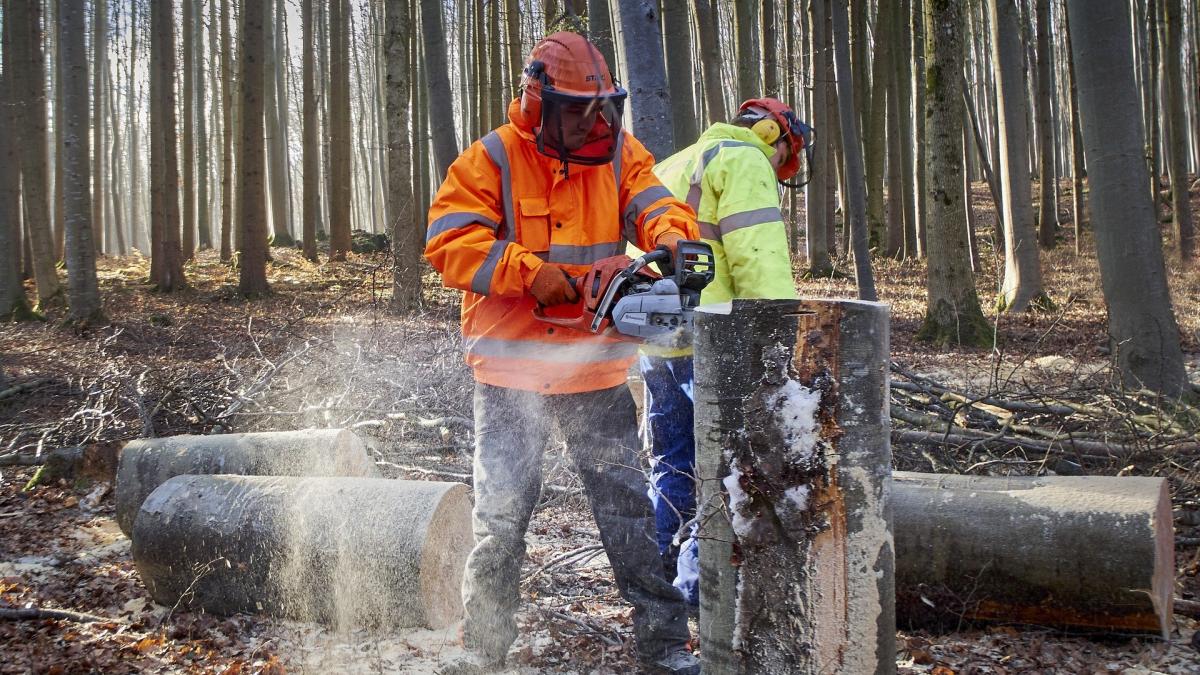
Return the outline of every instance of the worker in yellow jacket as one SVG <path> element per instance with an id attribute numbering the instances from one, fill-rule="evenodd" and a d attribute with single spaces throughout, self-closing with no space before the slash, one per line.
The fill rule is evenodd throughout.
<path id="1" fill-rule="evenodd" d="M 785 226 L 781 216 L 778 182 L 793 188 L 804 184 L 787 182 L 808 169 L 813 132 L 784 103 L 770 97 L 745 101 L 732 122 L 712 124 L 694 144 L 659 163 L 653 171 L 678 200 L 685 201 L 696 213 L 702 239 L 713 247 L 717 277 L 702 291 L 701 304 L 725 302 L 735 298 L 796 298 Z M 651 499 L 654 504 L 658 545 L 666 573 L 693 606 L 698 603 L 698 573 L 694 539 L 679 543 L 681 526 L 694 516 L 693 368 L 691 346 L 673 349 L 646 345 L 641 352 L 639 366 L 645 385 L 645 437 L 652 453 Z"/>

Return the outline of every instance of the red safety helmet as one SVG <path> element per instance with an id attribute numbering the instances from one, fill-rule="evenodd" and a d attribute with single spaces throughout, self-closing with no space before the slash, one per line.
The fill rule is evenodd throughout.
<path id="1" fill-rule="evenodd" d="M 628 92 L 615 84 L 603 56 L 586 38 L 578 34 L 564 31 L 544 37 L 533 49 L 522 75 L 522 112 L 539 124 L 536 135 L 539 152 L 563 162 L 590 165 L 606 164 L 613 159 L 622 125 L 623 107 Z"/>
<path id="2" fill-rule="evenodd" d="M 751 121 L 750 127 L 766 144 L 774 146 L 783 136 L 787 139 L 790 152 L 788 160 L 777 169 L 777 179 L 787 187 L 800 187 L 806 184 L 810 178 L 810 170 L 813 150 L 812 145 L 813 129 L 799 119 L 790 107 L 775 98 L 765 97 L 745 101 L 741 105 L 736 119 Z M 800 180 L 792 183 L 785 182 L 801 172 L 802 168 L 803 174 Z M 801 157 L 805 161 L 801 167 Z"/>

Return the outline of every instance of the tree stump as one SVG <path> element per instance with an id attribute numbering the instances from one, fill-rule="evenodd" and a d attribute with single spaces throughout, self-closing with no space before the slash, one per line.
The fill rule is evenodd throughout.
<path id="1" fill-rule="evenodd" d="M 220 616 L 245 611 L 328 623 L 340 629 L 355 626 L 441 628 L 461 618 L 461 579 L 472 544 L 471 507 L 467 486 L 457 483 L 354 478 L 186 475 L 167 480 L 144 501 L 135 524 L 132 551 L 135 564 L 155 602 L 169 606 L 197 607 Z"/>
<path id="2" fill-rule="evenodd" d="M 188 474 L 214 474 L 375 477 L 380 474 L 362 442 L 351 430 L 337 429 L 196 436 L 186 435 L 130 441 L 122 450 L 117 471 L 115 490 L 115 519 L 124 533 L 131 537 L 135 518 L 144 499 L 161 484 L 174 476 Z"/>
<path id="3" fill-rule="evenodd" d="M 697 313 L 695 339 L 697 474 L 700 486 L 701 639 L 705 672 L 886 673 L 895 671 L 894 566 L 888 495 L 890 460 L 888 400 L 888 308 L 878 303 L 851 301 L 736 300 Z"/>
<path id="4" fill-rule="evenodd" d="M 895 472 L 892 497 L 895 528 L 897 612 L 904 624 L 957 628 L 964 619 L 990 619 L 1061 627 L 1161 633 L 1165 638 L 1170 629 L 1175 567 L 1171 505 L 1166 479 L 1134 477 L 985 477 Z"/>

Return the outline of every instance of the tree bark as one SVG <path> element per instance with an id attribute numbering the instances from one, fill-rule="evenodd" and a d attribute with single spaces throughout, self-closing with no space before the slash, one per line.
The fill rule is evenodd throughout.
<path id="1" fill-rule="evenodd" d="M 330 260 L 344 260 L 351 249 L 351 183 L 353 142 L 351 134 L 349 66 L 350 67 L 348 0 L 333 0 L 329 6 L 330 60 L 329 120 L 330 128 L 330 168 L 332 185 L 330 199 Z"/>
<path id="2" fill-rule="evenodd" d="M 672 108 L 662 45 L 662 38 L 657 3 L 652 0 L 619 0 L 619 5 L 625 56 L 628 63 L 636 63 L 639 67 L 629 69 L 629 84 L 633 132 L 658 161 L 664 159 L 673 153 L 675 148 L 671 118 Z"/>
<path id="3" fill-rule="evenodd" d="M 766 301 L 734 300 L 727 313 L 697 313 L 696 381 L 697 475 L 700 485 L 701 638 L 705 672 L 740 673 L 894 672 L 893 561 L 887 482 L 890 471 L 887 406 L 888 309 L 883 304 L 848 301 Z"/>
<path id="4" fill-rule="evenodd" d="M 421 257 L 424 247 L 423 228 L 417 225 L 414 210 L 415 200 L 412 143 L 409 134 L 408 105 L 412 80 L 409 75 L 417 55 L 410 53 L 409 38 L 412 28 L 408 0 L 389 0 L 387 6 L 385 45 L 387 67 L 388 171 L 388 198 L 393 221 L 389 226 L 393 250 L 393 286 L 392 307 L 394 311 L 409 311 L 421 304 Z M 453 139 L 452 119 L 445 115 L 451 126 L 450 132 Z M 426 27 L 430 26 L 427 17 L 423 17 Z"/>
<path id="5" fill-rule="evenodd" d="M 928 128 L 925 150 L 928 176 L 926 205 L 928 272 L 926 279 L 927 309 L 918 337 L 943 345 L 949 343 L 980 345 L 991 344 L 992 332 L 981 311 L 972 268 L 964 201 L 963 132 L 963 99 L 961 92 L 966 0 L 925 0 L 926 32 L 926 111 L 924 115 Z"/>
<path id="6" fill-rule="evenodd" d="M 320 619 L 340 631 L 355 627 L 446 626 L 462 617 L 460 586 L 471 544 L 469 488 L 459 483 L 354 478 L 237 476 L 188 476 L 173 477 L 146 500 L 136 522 L 131 555 L 155 602 L 169 606 L 197 607 L 219 615 L 256 611 L 303 620 Z"/>
<path id="7" fill-rule="evenodd" d="M 13 59 L 4 59 L 0 76 L 0 320 L 25 319 L 31 316 L 21 277 L 21 242 L 20 171 L 17 136 L 19 128 L 13 102 Z M 1 43 L 4 54 L 11 54 L 11 40 L 14 29 L 6 7 L 6 18 L 3 23 Z"/>
<path id="8" fill-rule="evenodd" d="M 107 70 L 107 0 L 93 0 L 93 65 L 92 133 L 91 166 L 92 193 L 88 204 L 91 209 L 89 222 L 92 232 L 90 242 L 97 254 L 113 249 L 105 239 L 104 201 L 105 197 L 104 150 L 106 144 L 104 118 L 104 82 L 103 75 Z M 67 0 L 66 4 L 82 10 L 83 6 Z M 86 60 L 84 60 L 84 88 L 87 81 Z M 85 122 L 81 131 L 87 136 L 87 126 Z M 80 24 L 81 31 L 86 31 L 86 25 Z"/>
<path id="9" fill-rule="evenodd" d="M 1160 633 L 1165 639 L 1171 628 L 1175 565 L 1170 495 L 1165 479 L 1133 477 L 986 477 L 895 472 L 892 493 L 896 555 L 896 611 L 903 624 L 957 628 L 964 618 L 1081 628 Z"/>
<path id="10" fill-rule="evenodd" d="M 316 240 L 317 221 L 320 217 L 320 171 L 319 136 L 320 128 L 317 101 L 318 84 L 314 67 L 314 49 L 304 49 L 302 54 L 303 104 L 302 140 L 303 186 L 302 198 L 303 206 L 303 253 L 306 259 L 316 263 L 318 259 Z M 303 45 L 314 45 L 313 24 L 314 3 L 319 0 L 301 0 Z"/>
<path id="11" fill-rule="evenodd" d="M 341 476 L 372 477 L 380 474 L 359 437 L 345 428 L 300 431 L 208 435 L 204 436 L 184 435 L 130 441 L 121 451 L 115 479 L 115 519 L 124 533 L 131 534 L 137 514 L 145 499 L 161 484 L 177 475 L 226 473 L 244 475 Z"/>
<path id="12" fill-rule="evenodd" d="M 807 274 L 815 279 L 829 276 L 833 269 L 830 251 L 832 243 L 827 235 L 832 214 L 828 209 L 826 198 L 832 173 L 832 143 L 826 142 L 823 147 L 815 148 L 813 174 L 806 188 L 806 240 Z M 811 51 L 812 68 L 814 73 L 822 73 L 826 71 L 828 52 L 824 49 L 826 20 L 824 0 L 815 0 L 810 3 L 812 32 Z M 828 93 L 830 86 L 819 77 L 813 82 L 812 103 L 812 116 L 813 128 L 822 132 L 830 129 Z M 831 138 L 836 134 L 830 133 Z"/>
<path id="13" fill-rule="evenodd" d="M 925 77 L 926 72 L 924 43 L 926 38 L 926 31 L 921 1 L 914 0 L 910 17 L 912 28 L 912 57 L 914 139 L 916 148 L 925 148 L 927 129 L 924 117 L 926 84 Z M 914 153 L 915 157 L 914 177 L 915 195 L 914 223 L 906 234 L 906 244 L 911 243 L 912 247 L 906 246 L 908 250 L 915 251 L 918 258 L 924 257 L 926 249 L 926 226 L 925 222 L 927 186 L 927 174 L 925 152 L 921 150 Z"/>
<path id="14" fill-rule="evenodd" d="M 271 217 L 271 244 L 290 247 L 294 244 L 288 212 L 286 142 L 281 124 L 281 109 L 286 107 L 286 99 L 279 98 L 278 80 L 281 76 L 281 64 L 277 57 L 276 41 L 281 39 L 276 30 L 275 0 L 264 0 L 264 37 L 263 60 L 264 81 L 262 87 L 265 124 L 267 161 L 266 166 L 266 177 L 269 188 L 269 206 Z"/>
<path id="15" fill-rule="evenodd" d="M 1083 236 L 1083 226 L 1086 219 L 1086 207 L 1083 194 L 1083 180 L 1085 173 L 1085 165 L 1074 60 L 1071 44 L 1072 40 L 1068 15 L 1064 9 L 1064 38 L 1066 42 L 1068 86 L 1069 90 L 1072 168 L 1072 206 L 1075 246 L 1075 254 L 1080 256 Z"/>
<path id="16" fill-rule="evenodd" d="M 1034 0 L 1036 4 L 1037 24 L 1036 49 L 1037 73 L 1037 113 L 1036 124 L 1039 141 L 1038 165 L 1039 185 L 1038 236 L 1040 245 L 1046 249 L 1052 249 L 1056 244 L 1058 226 L 1056 196 L 1057 178 L 1055 172 L 1054 154 L 1056 150 L 1051 117 L 1051 103 L 1052 67 L 1050 43 L 1050 0 Z"/>
<path id="17" fill-rule="evenodd" d="M 853 78 L 850 70 L 848 20 L 845 5 L 834 0 L 832 12 L 835 68 L 837 72 L 837 93 L 843 153 L 845 160 L 846 182 L 848 187 L 847 202 L 858 295 L 860 300 L 875 301 L 877 297 L 870 262 L 869 235 L 867 231 L 865 181 L 861 138 L 857 124 Z"/>
<path id="18" fill-rule="evenodd" d="M 1165 24 L 1163 28 L 1164 45 L 1164 88 L 1166 92 L 1166 138 L 1168 170 L 1171 187 L 1172 218 L 1179 259 L 1186 264 L 1195 258 L 1195 231 L 1191 216 L 1189 197 L 1189 181 L 1187 173 L 1188 133 L 1188 121 L 1184 106 L 1188 88 L 1185 83 L 1181 61 L 1184 49 L 1182 38 L 1183 13 L 1180 0 L 1165 0 Z"/>
<path id="19" fill-rule="evenodd" d="M 199 57 L 197 64 L 194 83 L 195 87 L 194 96 L 196 103 L 196 132 L 199 158 L 197 182 L 197 212 L 198 246 L 201 250 L 213 248 L 209 198 L 210 142 L 204 105 L 206 99 L 205 86 L 205 73 L 203 55 L 203 14 L 201 0 L 184 0 L 188 2 L 195 2 L 195 14 L 197 19 L 192 40 Z M 209 28 L 210 45 L 215 35 L 215 21 Z M 211 0 L 213 8 L 217 4 Z M 215 114 L 215 95 L 213 98 Z"/>
<path id="20" fill-rule="evenodd" d="M 866 211 L 870 248 L 885 249 L 888 234 L 885 218 L 884 170 L 887 153 L 887 105 L 886 100 L 889 89 L 892 53 L 893 33 L 891 29 L 896 0 L 880 0 L 879 4 L 872 78 L 871 102 L 865 141 L 867 207 Z"/>
<path id="21" fill-rule="evenodd" d="M 693 68 L 687 0 L 664 0 L 662 17 L 665 42 L 665 54 L 670 96 L 674 149 L 679 150 L 695 142 L 700 132 L 697 125 L 698 116 L 693 97 Z"/>
<path id="22" fill-rule="evenodd" d="M 724 97 L 725 93 L 724 79 L 721 72 L 721 44 L 718 28 L 718 12 L 713 0 L 694 0 L 693 7 L 696 19 L 700 58 L 700 65 L 703 82 L 705 106 L 708 113 L 707 120 L 709 124 L 728 121 Z"/>
<path id="23" fill-rule="evenodd" d="M 264 178 L 264 101 L 266 44 L 265 37 L 266 4 L 272 0 L 243 0 L 239 52 L 241 89 L 240 94 L 241 117 L 238 168 L 239 175 L 238 220 L 243 233 L 239 269 L 239 291 L 247 296 L 266 293 L 269 289 L 266 277 L 267 242 L 267 220 Z"/>
<path id="24" fill-rule="evenodd" d="M 233 132 L 233 90 L 235 79 L 232 62 L 233 56 L 230 31 L 230 0 L 221 0 L 222 11 L 221 20 L 222 67 L 223 74 L 221 95 L 223 104 L 222 147 L 222 176 L 221 181 L 222 203 L 221 207 L 220 260 L 229 261 L 232 256 L 232 235 L 234 198 L 232 182 Z"/>
<path id="25" fill-rule="evenodd" d="M 151 280 L 160 292 L 170 292 L 182 288 L 186 283 L 183 273 L 180 245 L 179 182 L 175 103 L 175 71 L 174 0 L 157 0 L 151 4 L 152 73 L 151 88 L 151 134 L 152 228 Z"/>
<path id="26" fill-rule="evenodd" d="M 9 3 L 4 22 L 13 24 L 10 40 L 12 70 L 10 84 L 13 93 L 14 115 L 20 135 L 16 144 L 20 154 L 21 185 L 26 231 L 32 254 L 32 269 L 37 288 L 38 306 L 48 304 L 63 291 L 55 269 L 56 260 L 50 221 L 47 161 L 47 106 L 44 80 L 45 62 L 41 24 L 41 2 L 14 1 Z"/>
<path id="27" fill-rule="evenodd" d="M 1026 104 L 1026 82 L 1024 73 L 1017 0 L 988 0 L 991 13 L 991 32 L 994 60 L 997 71 L 996 94 L 999 106 L 1000 172 L 1003 195 L 1003 218 L 1005 229 L 1005 270 L 999 303 L 1005 311 L 1020 312 L 1045 303 L 1036 235 L 1031 204 L 1031 185 Z"/>
<path id="28" fill-rule="evenodd" d="M 197 47 L 194 42 L 195 6 L 192 0 L 181 0 L 183 23 L 181 27 L 183 64 L 182 101 L 182 224 L 182 254 L 185 261 L 194 258 L 196 236 L 195 153 L 195 139 L 194 135 L 196 111 L 195 92 L 195 54 Z"/>
<path id="29" fill-rule="evenodd" d="M 616 69 L 615 38 L 610 10 L 609 0 L 588 0 L 587 4 L 588 18 L 589 38 L 605 58 L 605 62 L 609 65 L 610 69 Z"/>
<path id="30" fill-rule="evenodd" d="M 1172 309 L 1154 203 L 1143 187 L 1148 183 L 1143 153 L 1145 136 L 1140 118 L 1136 85 L 1133 76 L 1129 18 L 1125 7 L 1116 3 L 1095 4 L 1081 0 L 1068 0 L 1068 11 L 1073 28 L 1072 53 L 1076 67 L 1082 136 L 1089 175 L 1091 212 L 1104 296 L 1108 307 L 1109 335 L 1120 371 L 1127 385 L 1152 389 L 1174 397 L 1189 391 L 1178 329 Z"/>
<path id="31" fill-rule="evenodd" d="M 129 8 L 130 15 L 129 32 L 130 38 L 129 63 L 127 71 L 128 87 L 127 109 L 129 144 L 128 152 L 130 167 L 130 188 L 129 197 L 130 231 L 131 245 L 146 254 L 151 250 L 142 206 L 141 163 L 140 124 L 139 113 L 140 109 L 136 75 L 137 71 L 138 37 L 140 30 L 138 19 L 137 3 L 130 3 Z"/>
<path id="32" fill-rule="evenodd" d="M 62 88 L 59 93 L 64 99 L 64 146 L 58 150 L 63 166 L 64 192 L 65 238 L 65 250 L 68 273 L 69 320 L 87 322 L 102 318 L 96 270 L 96 248 L 93 238 L 95 231 L 90 220 L 94 215 L 88 140 L 88 62 L 84 39 L 86 31 L 84 0 L 63 0 L 58 18 L 60 58 L 63 69 Z M 97 144 L 96 152 L 102 156 L 103 145 Z"/>
<path id="33" fill-rule="evenodd" d="M 758 17 L 761 0 L 733 0 L 734 10 L 737 85 L 736 89 L 739 102 L 761 96 L 760 62 L 761 58 L 758 42 Z M 628 0 L 620 0 L 623 6 Z"/>
<path id="34" fill-rule="evenodd" d="M 447 112 L 431 116 L 431 139 L 438 183 L 444 178 L 450 165 L 458 155 L 458 146 L 453 115 L 448 113 L 454 109 L 449 73 L 447 50 L 441 0 L 421 0 L 421 17 L 424 51 L 430 83 L 429 97 L 431 110 Z M 510 37 L 509 56 L 516 71 L 512 86 L 518 82 L 523 65 L 520 53 L 519 23 L 515 14 L 507 17 Z M 513 9 L 511 0 L 509 10 Z"/>

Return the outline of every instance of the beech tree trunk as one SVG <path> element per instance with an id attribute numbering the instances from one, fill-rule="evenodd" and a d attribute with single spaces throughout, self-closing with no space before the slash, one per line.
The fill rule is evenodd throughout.
<path id="1" fill-rule="evenodd" d="M 994 63 L 997 70 L 996 95 L 999 103 L 1000 179 L 1003 192 L 1003 218 L 1005 230 L 1005 268 L 1000 301 L 1004 311 L 1019 312 L 1029 309 L 1031 304 L 1043 302 L 1045 297 L 1032 210 L 1027 114 L 1027 99 L 1018 14 L 1017 0 L 988 0 L 991 13 L 991 30 Z"/>
<path id="2" fill-rule="evenodd" d="M 939 625 L 955 629 L 964 617 L 1055 626 L 1160 633 L 1165 639 L 1171 630 L 1175 567 L 1171 504 L 1166 479 L 1133 477 L 986 477 L 895 472 L 891 495 L 896 547 L 896 611 L 902 622 L 911 625 Z"/>
<path id="3" fill-rule="evenodd" d="M 1133 77 L 1129 18 L 1123 5 L 1069 0 L 1068 9 L 1074 33 L 1071 46 L 1076 68 L 1081 126 L 1091 189 L 1089 196 L 1103 291 L 1108 310 L 1109 336 L 1125 386 L 1146 387 L 1174 397 L 1190 391 L 1167 281 L 1155 205 L 1144 187 L 1148 181 L 1143 153 L 1145 133 L 1140 120 L 1137 89 Z"/>
<path id="4" fill-rule="evenodd" d="M 408 0 L 390 0 L 386 6 L 385 52 L 387 65 L 388 199 L 392 221 L 388 229 L 392 240 L 393 254 L 393 288 L 392 307 L 394 311 L 409 311 L 421 303 L 421 255 L 423 248 L 422 228 L 415 223 L 413 162 L 408 110 L 411 81 L 409 75 L 416 55 L 410 52 L 409 41 L 412 25 Z M 453 141 L 453 120 L 446 114 L 451 136 Z M 447 95 L 450 87 L 447 80 L 445 84 Z"/>
<path id="5" fill-rule="evenodd" d="M 761 0 L 734 0 L 734 20 L 736 32 L 736 62 L 738 103 L 745 100 L 761 96 L 760 64 L 761 60 L 757 31 L 759 11 Z M 621 0 L 621 5 L 625 4 L 628 0 Z M 624 19 L 621 27 L 626 28 Z M 638 63 L 632 59 L 630 63 Z"/>
<path id="6" fill-rule="evenodd" d="M 155 601 L 166 606 L 194 607 L 219 615 L 260 612 L 302 620 L 323 620 L 339 631 L 358 626 L 394 628 L 412 626 L 443 628 L 462 617 L 461 584 L 467 556 L 472 548 L 471 504 L 465 484 L 356 478 L 183 475 L 163 483 L 143 504 L 134 526 L 132 554 L 139 573 Z"/>
<path id="7" fill-rule="evenodd" d="M 230 0 L 221 0 L 222 7 L 221 22 L 222 66 L 222 111 L 223 115 L 222 136 L 222 170 L 221 187 L 222 197 L 221 212 L 220 257 L 221 261 L 229 261 L 232 256 L 232 239 L 234 192 L 232 183 L 233 131 L 233 107 L 234 69 L 232 65 L 233 56 L 230 31 Z"/>
<path id="8" fill-rule="evenodd" d="M 693 97 L 693 66 L 687 0 L 664 0 L 662 17 L 665 42 L 665 51 L 667 74 L 669 85 L 674 148 L 679 150 L 695 142 L 700 132 L 697 125 L 698 115 Z"/>
<path id="9" fill-rule="evenodd" d="M 1165 25 L 1163 30 L 1164 44 L 1164 88 L 1166 92 L 1166 128 L 1167 164 L 1171 188 L 1172 219 L 1179 258 L 1184 262 L 1190 262 L 1195 256 L 1195 230 L 1192 222 L 1189 198 L 1189 179 L 1187 173 L 1188 133 L 1188 121 L 1184 106 L 1188 94 L 1181 62 L 1184 49 L 1182 34 L 1183 13 L 1180 0 L 1165 0 Z"/>
<path id="10" fill-rule="evenodd" d="M 12 88 L 14 67 L 11 59 L 4 59 L 0 76 L 0 320 L 6 320 L 29 318 L 30 310 L 21 277 L 21 243 L 20 172 L 17 115 L 14 109 Z M 11 54 L 12 21 L 5 19 L 2 28 L 2 48 L 4 54 Z"/>
<path id="11" fill-rule="evenodd" d="M 428 73 L 430 109 L 437 111 L 453 111 L 453 100 L 449 75 L 447 48 L 441 0 L 421 0 L 421 25 L 424 56 Z M 436 114 L 431 116 L 431 138 L 438 185 L 444 179 L 449 167 L 458 154 L 454 116 L 450 114 Z M 519 24 L 516 14 L 510 14 L 514 3 L 510 2 L 510 12 L 506 13 L 511 43 L 508 52 L 509 59 L 513 61 L 516 75 L 510 87 L 516 87 L 523 67 L 523 58 L 520 53 Z M 502 96 L 503 105 L 507 106 L 508 96 Z M 397 75 L 403 77 L 403 71 Z M 404 87 L 407 98 L 407 86 Z"/>
<path id="12" fill-rule="evenodd" d="M 193 0 L 180 0 L 182 4 L 182 24 L 181 28 L 183 64 L 182 99 L 182 238 L 182 255 L 185 260 L 190 260 L 194 257 L 195 247 L 196 200 L 195 189 L 195 127 L 196 111 L 195 88 L 195 59 L 197 47 L 194 42 L 195 8 Z"/>
<path id="13" fill-rule="evenodd" d="M 86 33 L 85 0 L 63 0 L 58 18 L 59 56 L 63 70 L 62 87 L 59 93 L 63 98 L 64 120 L 64 145 L 59 150 L 59 159 L 63 162 L 64 202 L 59 207 L 64 209 L 65 235 L 65 259 L 67 264 L 69 316 L 70 320 L 85 322 L 101 318 L 101 306 L 96 273 L 96 247 L 93 237 L 95 232 L 91 220 L 94 216 L 88 137 L 89 106 L 88 91 L 88 63 L 84 37 Z M 103 158 L 102 145 L 97 144 L 96 151 Z"/>
<path id="14" fill-rule="evenodd" d="M 657 2 L 651 0 L 619 0 L 625 59 L 629 63 L 636 63 L 639 67 L 630 69 L 628 74 L 632 116 L 632 130 L 658 161 L 664 159 L 674 152 L 671 97 L 668 85 Z"/>
<path id="15" fill-rule="evenodd" d="M 1076 257 L 1080 255 L 1083 235 L 1083 226 L 1086 220 L 1086 206 L 1083 194 L 1083 180 L 1085 173 L 1085 165 L 1076 80 L 1075 65 L 1071 43 L 1072 39 L 1069 24 L 1068 14 L 1064 9 L 1063 20 L 1068 64 L 1067 69 L 1069 95 L 1072 169 L 1072 209 Z"/>
<path id="16" fill-rule="evenodd" d="M 316 241 L 317 222 L 320 218 L 320 152 L 319 143 L 320 125 L 317 102 L 318 80 L 315 72 L 313 48 L 303 49 L 302 60 L 303 99 L 302 122 L 302 175 L 303 251 L 305 258 L 313 262 L 318 260 Z M 303 45 L 314 45 L 313 17 L 315 0 L 302 0 L 302 19 Z"/>
<path id="17" fill-rule="evenodd" d="M 150 4 L 152 54 L 151 73 L 151 179 L 152 183 L 151 280 L 160 292 L 170 292 L 182 288 L 186 283 L 183 273 L 180 245 L 179 182 L 175 102 L 175 73 L 174 0 L 157 0 Z"/>
<path id="18" fill-rule="evenodd" d="M 40 2 L 15 1 L 8 4 L 4 23 L 13 25 L 10 37 L 10 59 L 4 59 L 12 64 L 10 81 L 15 107 L 14 115 L 20 139 L 15 143 L 20 155 L 21 186 L 25 228 L 32 255 L 32 269 L 37 288 L 38 305 L 43 305 L 62 293 L 55 266 L 56 259 L 50 220 L 47 157 L 47 105 L 44 80 L 45 66 Z"/>
<path id="19" fill-rule="evenodd" d="M 718 13 L 714 0 L 694 0 L 693 7 L 696 19 L 700 58 L 700 65 L 703 82 L 705 105 L 708 113 L 707 120 L 709 124 L 728 121 L 725 103 L 725 88 L 721 71 L 721 45 L 718 29 Z"/>
<path id="20" fill-rule="evenodd" d="M 815 279 L 830 275 L 833 269 L 830 251 L 833 243 L 828 236 L 833 213 L 827 208 L 827 196 L 830 181 L 834 178 L 832 168 L 832 143 L 825 141 L 814 153 L 814 164 L 810 181 L 806 187 L 806 243 L 807 274 Z M 812 32 L 811 55 L 813 73 L 824 73 L 827 67 L 828 52 L 824 47 L 826 40 L 826 17 L 824 0 L 816 0 L 810 3 Z M 812 124 L 814 129 L 826 131 L 832 139 L 835 135 L 830 127 L 828 92 L 829 84 L 818 79 L 814 82 L 812 94 Z"/>
<path id="21" fill-rule="evenodd" d="M 950 343 L 984 345 L 991 343 L 992 332 L 980 309 L 972 268 L 964 199 L 963 132 L 963 100 L 960 89 L 966 4 L 965 0 L 926 0 L 926 111 L 924 116 L 928 127 L 925 150 L 928 170 L 926 223 L 928 230 L 927 312 L 918 336 L 939 344 Z"/>
<path id="22" fill-rule="evenodd" d="M 888 309 L 883 304 L 855 301 L 735 300 L 723 310 L 697 312 L 696 379 L 697 478 L 700 484 L 700 559 L 701 581 L 700 636 L 706 673 L 894 673 L 893 554 L 887 479 L 890 474 L 889 422 L 887 413 Z"/>
<path id="23" fill-rule="evenodd" d="M 329 159 L 331 178 L 330 211 L 330 260 L 344 260 L 351 248 L 351 184 L 353 140 L 351 136 L 350 99 L 350 65 L 348 0 L 333 0 L 329 5 L 330 59 L 329 117 L 330 133 Z"/>
<path id="24" fill-rule="evenodd" d="M 349 430 L 324 429 L 286 432 L 270 432 L 198 436 L 186 435 L 130 441 L 121 451 L 115 482 L 115 519 L 126 535 L 131 534 L 138 511 L 147 496 L 168 479 L 183 474 L 217 474 L 375 477 L 379 474 L 359 437 Z"/>
<path id="25" fill-rule="evenodd" d="M 267 222 L 264 167 L 264 102 L 263 97 L 265 82 L 264 63 L 266 48 L 264 31 L 267 0 L 243 0 L 241 12 L 240 57 L 240 134 L 238 166 L 239 184 L 237 211 L 242 235 L 239 270 L 239 291 L 246 295 L 262 294 L 269 290 L 266 275 L 267 241 Z"/>
<path id="26" fill-rule="evenodd" d="M 106 145 L 104 118 L 104 74 L 107 70 L 107 0 L 93 0 L 92 81 L 92 147 L 90 155 L 85 153 L 92 163 L 90 174 L 92 179 L 91 196 L 88 203 L 91 212 L 88 223 L 92 231 L 90 242 L 97 254 L 113 249 L 105 239 L 104 197 L 105 193 L 104 158 L 104 149 Z M 63 5 L 83 10 L 84 6 L 68 1 Z M 76 39 L 81 39 L 87 27 L 82 23 L 78 26 L 81 30 Z M 84 88 L 86 89 L 87 78 L 86 61 L 82 61 L 84 69 Z M 86 122 L 80 130 L 87 136 Z M 60 49 L 62 44 L 60 35 Z"/>
<path id="27" fill-rule="evenodd" d="M 847 11 L 843 3 L 836 0 L 832 4 L 834 54 L 842 145 L 844 156 L 845 180 L 848 190 L 846 197 L 848 219 L 850 226 L 857 292 L 860 300 L 875 301 L 877 297 L 870 262 L 870 245 L 866 215 L 865 174 L 861 136 L 857 125 L 858 117 L 855 106 L 854 84 L 850 69 L 849 54 L 850 50 Z"/>
<path id="28" fill-rule="evenodd" d="M 1037 25 L 1036 48 L 1037 76 L 1037 113 L 1036 124 L 1039 143 L 1038 164 L 1039 185 L 1038 232 L 1039 244 L 1046 249 L 1052 249 L 1056 245 L 1057 229 L 1056 179 L 1054 158 L 1055 148 L 1051 112 L 1052 69 L 1050 41 L 1050 0 L 1034 0 L 1036 5 Z"/>

